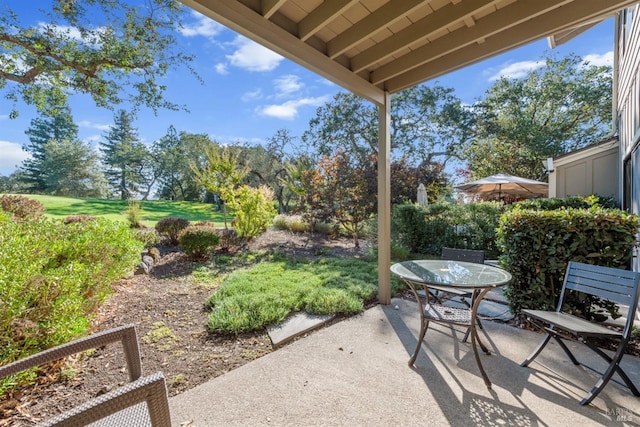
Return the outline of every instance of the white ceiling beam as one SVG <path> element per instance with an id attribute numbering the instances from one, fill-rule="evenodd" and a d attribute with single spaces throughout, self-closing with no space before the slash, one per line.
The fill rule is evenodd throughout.
<path id="1" fill-rule="evenodd" d="M 378 105 L 384 105 L 384 92 L 380 89 L 336 62 L 331 60 L 325 55 L 300 40 L 295 36 L 266 19 L 256 12 L 237 1 L 203 0 L 180 0 L 185 5 L 215 20 L 221 24 L 289 59 L 346 89 Z"/>
<path id="2" fill-rule="evenodd" d="M 262 0 L 261 4 L 261 8 L 262 14 L 264 18 L 269 19 L 272 15 L 276 13 L 277 11 L 287 0 Z"/>
<path id="3" fill-rule="evenodd" d="M 426 0 L 405 0 L 401 2 L 389 2 L 377 9 L 365 18 L 359 21 L 342 33 L 327 43 L 327 55 L 332 59 L 338 56 L 365 39 L 371 37 L 388 26 L 404 18 L 409 14 L 424 4 Z"/>
<path id="4" fill-rule="evenodd" d="M 353 4 L 358 2 L 360 0 L 326 0 L 316 8 L 298 23 L 298 38 L 303 41 L 305 41 L 310 37 L 316 33 L 326 25 L 340 15 L 346 10 L 350 8 Z"/>
<path id="5" fill-rule="evenodd" d="M 549 47 L 553 49 L 562 44 L 567 42 L 590 29 L 598 24 L 605 18 L 601 18 L 594 22 L 587 23 L 587 24 L 572 28 L 553 34 L 548 37 L 548 41 Z"/>
<path id="6" fill-rule="evenodd" d="M 351 60 L 351 70 L 355 72 L 359 72 L 370 66 L 391 56 L 397 52 L 416 42 L 427 38 L 433 34 L 444 29 L 452 23 L 462 19 L 475 13 L 479 10 L 488 6 L 496 2 L 496 0 L 470 0 L 462 3 L 454 4 L 448 4 L 435 12 L 430 14 L 406 28 L 391 36 L 377 43 L 370 48 L 354 56 Z"/>
<path id="7" fill-rule="evenodd" d="M 605 17 L 620 9 L 634 4 L 638 0 L 608 0 L 606 3 L 600 0 L 577 0 L 560 8 L 511 28 L 486 39 L 483 44 L 472 44 L 421 66 L 408 71 L 385 82 L 385 89 L 392 93 L 408 88 L 485 59 L 557 32 L 580 25 L 600 17 Z"/>
<path id="8" fill-rule="evenodd" d="M 502 31 L 506 28 L 512 27 L 548 12 L 558 10 L 558 5 L 570 3 L 575 0 L 537 0 L 535 1 L 518 1 L 496 11 L 478 20 L 474 26 L 462 28 L 452 32 L 406 54 L 392 62 L 373 71 L 370 76 L 370 81 L 375 84 L 379 83 L 404 73 L 409 70 L 452 52 L 460 48 L 487 38 Z"/>

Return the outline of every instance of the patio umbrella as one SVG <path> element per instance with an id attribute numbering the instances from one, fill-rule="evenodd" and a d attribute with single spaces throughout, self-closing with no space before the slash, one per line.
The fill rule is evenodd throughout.
<path id="1" fill-rule="evenodd" d="M 489 199 L 496 195 L 499 201 L 505 195 L 516 197 L 548 196 L 548 184 L 546 183 L 525 178 L 503 174 L 497 174 L 478 180 L 459 185 L 454 187 L 467 193 L 478 194 L 483 198 Z"/>
<path id="2" fill-rule="evenodd" d="M 420 183 L 417 190 L 417 203 L 422 206 L 426 206 L 428 205 L 427 192 L 425 187 L 424 184 Z"/>

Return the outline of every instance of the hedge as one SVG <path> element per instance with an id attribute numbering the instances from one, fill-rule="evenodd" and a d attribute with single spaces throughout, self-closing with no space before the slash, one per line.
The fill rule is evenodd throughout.
<path id="1" fill-rule="evenodd" d="M 501 253 L 499 260 L 501 266 L 513 274 L 513 280 L 505 292 L 512 312 L 517 313 L 523 308 L 555 310 L 568 262 L 572 260 L 586 263 L 613 267 L 628 268 L 638 228 L 638 217 L 616 209 L 606 209 L 595 207 L 589 209 L 564 209 L 549 211 L 540 211 L 521 209 L 514 209 L 502 215 L 497 231 L 497 243 Z M 597 308 L 591 306 L 594 301 L 573 301 L 575 314 L 588 318 L 602 318 L 600 311 L 604 308 L 615 316 L 615 308 L 610 306 Z"/>

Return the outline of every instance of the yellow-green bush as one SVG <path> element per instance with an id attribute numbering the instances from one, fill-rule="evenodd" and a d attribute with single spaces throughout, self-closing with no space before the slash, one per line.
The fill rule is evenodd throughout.
<path id="1" fill-rule="evenodd" d="M 277 212 L 273 204 L 273 191 L 264 185 L 259 188 L 255 188 L 245 185 L 234 190 L 233 197 L 226 201 L 236 216 L 232 223 L 239 237 L 250 239 L 257 236 L 268 228 L 272 223 Z"/>

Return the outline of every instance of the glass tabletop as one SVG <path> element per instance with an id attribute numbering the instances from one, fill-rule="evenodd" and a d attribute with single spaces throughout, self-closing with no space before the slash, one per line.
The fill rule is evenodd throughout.
<path id="1" fill-rule="evenodd" d="M 500 268 L 487 265 L 467 262 L 446 260 L 415 260 L 398 263 L 391 266 L 391 272 L 406 280 L 416 283 L 421 283 L 429 285 L 448 286 L 459 288 L 476 288 L 498 287 L 507 284 L 512 278 L 511 274 Z"/>

